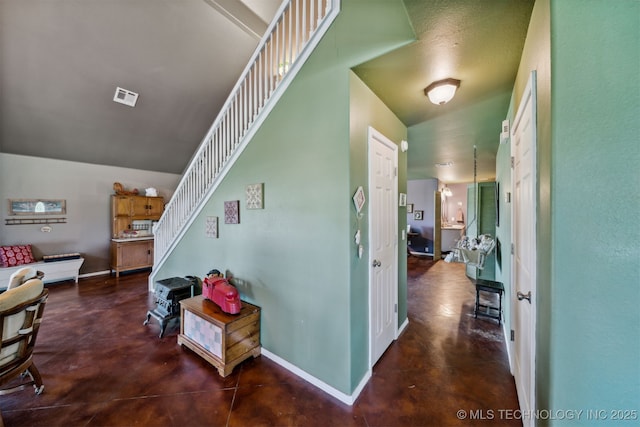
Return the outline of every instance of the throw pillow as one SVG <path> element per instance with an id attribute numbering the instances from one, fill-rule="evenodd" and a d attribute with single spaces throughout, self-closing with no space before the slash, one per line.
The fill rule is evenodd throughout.
<path id="1" fill-rule="evenodd" d="M 32 254 L 31 245 L 16 245 L 12 246 L 0 246 L 0 266 L 5 267 L 11 267 L 35 262 L 35 259 Z"/>

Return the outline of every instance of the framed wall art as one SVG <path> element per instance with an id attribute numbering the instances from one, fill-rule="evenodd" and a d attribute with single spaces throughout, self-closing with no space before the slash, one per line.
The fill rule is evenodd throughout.
<path id="1" fill-rule="evenodd" d="M 44 215 L 66 215 L 66 200 L 60 199 L 9 199 L 9 215 L 29 215 L 33 216 Z"/>
<path id="2" fill-rule="evenodd" d="M 205 234 L 207 238 L 218 238 L 218 217 L 216 216 L 208 216 L 206 217 L 205 228 Z"/>
<path id="3" fill-rule="evenodd" d="M 412 213 L 414 213 L 414 220 L 423 220 L 423 210 L 416 210 Z"/>
<path id="4" fill-rule="evenodd" d="M 259 183 L 257 184 L 252 184 L 247 186 L 245 194 L 246 196 L 246 209 L 263 209 L 263 183 Z"/>
<path id="5" fill-rule="evenodd" d="M 407 213 L 413 213 L 414 211 L 414 204 L 407 204 Z"/>
<path id="6" fill-rule="evenodd" d="M 239 217 L 239 199 L 234 201 L 225 201 L 224 206 L 225 224 L 240 224 Z"/>

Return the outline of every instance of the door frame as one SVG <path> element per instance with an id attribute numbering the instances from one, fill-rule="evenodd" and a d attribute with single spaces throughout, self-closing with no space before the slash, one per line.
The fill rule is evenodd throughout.
<path id="1" fill-rule="evenodd" d="M 394 337 L 392 341 L 396 341 L 398 334 L 398 293 L 399 289 L 398 272 L 398 244 L 397 240 L 398 232 L 398 210 L 397 206 L 398 194 L 398 145 L 370 125 L 367 134 L 367 179 L 368 197 L 371 201 L 371 196 L 370 192 L 372 180 L 371 156 L 373 143 L 380 143 L 392 149 L 394 153 L 394 165 L 395 171 L 392 200 L 396 201 L 392 210 L 393 213 L 392 226 L 394 230 L 396 251 L 393 260 L 395 274 L 393 278 L 394 282 L 393 287 L 395 290 L 393 304 L 395 308 L 394 325 Z M 369 350 L 368 354 L 369 364 L 369 369 L 372 369 L 377 360 L 373 361 L 374 346 L 373 333 L 374 335 L 373 320 L 373 276 L 371 273 L 371 265 L 373 257 L 371 241 L 375 229 L 373 212 L 369 203 L 368 219 L 369 248 L 367 252 L 368 296 L 368 307 L 369 311 L 368 326 Z"/>
<path id="2" fill-rule="evenodd" d="M 526 102 L 531 102 L 532 130 L 531 156 L 532 166 L 531 164 L 532 200 L 533 205 L 532 214 L 532 223 L 527 226 L 533 228 L 532 233 L 533 237 L 532 242 L 531 282 L 536 285 L 531 297 L 530 340 L 529 344 L 531 361 L 529 376 L 531 382 L 528 386 L 528 410 L 536 410 L 536 347 L 537 315 L 537 232 L 538 210 L 538 196 L 539 192 L 537 180 L 538 175 L 537 154 L 537 104 L 536 71 L 532 70 L 530 74 L 513 121 L 510 146 L 511 156 L 511 181 L 513 198 L 511 205 L 511 236 L 512 248 L 511 252 L 510 285 L 511 300 L 510 317 L 512 332 L 515 321 L 517 304 L 525 303 L 518 300 L 517 295 L 518 290 L 516 284 L 516 242 L 517 238 L 516 229 L 516 205 L 517 199 L 514 193 L 516 182 L 514 136 L 520 122 Z M 516 380 L 516 360 L 518 360 L 516 341 L 510 340 L 510 354 L 513 354 L 511 370 Z M 516 381 L 519 403 L 522 397 L 518 389 L 520 383 Z"/>

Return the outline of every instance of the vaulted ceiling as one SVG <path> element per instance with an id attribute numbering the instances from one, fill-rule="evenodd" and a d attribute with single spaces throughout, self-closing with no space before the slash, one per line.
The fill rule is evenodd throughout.
<path id="1" fill-rule="evenodd" d="M 0 0 L 0 152 L 176 173 L 181 173 L 229 94 L 282 0 Z M 494 160 L 501 120 L 505 117 L 534 0 L 403 0 L 418 41 L 356 67 L 354 71 L 410 129 L 409 178 L 438 178 L 446 182 L 470 182 L 474 144 L 478 147 L 479 178 L 490 179 L 495 169 Z M 430 82 L 448 77 L 461 79 L 461 86 L 454 100 L 442 107 L 430 104 L 422 91 Z M 140 94 L 135 108 L 113 102 L 117 86 Z M 435 163 L 451 161 L 454 165 L 446 170 L 435 167 Z"/>

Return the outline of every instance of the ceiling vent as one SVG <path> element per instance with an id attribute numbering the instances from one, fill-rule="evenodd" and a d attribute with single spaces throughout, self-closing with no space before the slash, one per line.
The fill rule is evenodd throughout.
<path id="1" fill-rule="evenodd" d="M 137 93 L 118 87 L 117 86 L 113 101 L 132 107 L 134 107 L 137 101 L 139 95 Z"/>

